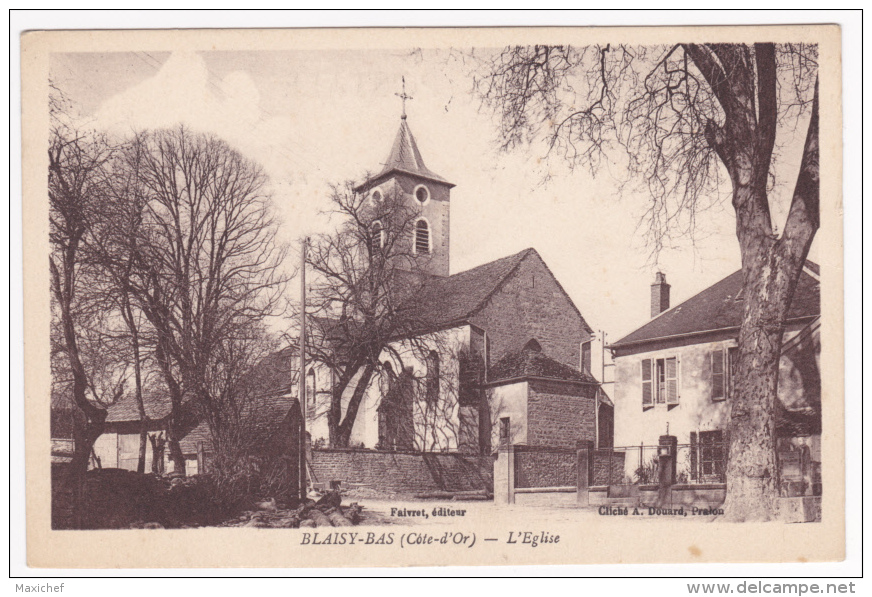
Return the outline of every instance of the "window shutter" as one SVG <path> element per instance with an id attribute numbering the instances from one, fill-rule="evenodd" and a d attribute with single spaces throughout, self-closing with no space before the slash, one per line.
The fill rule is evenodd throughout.
<path id="1" fill-rule="evenodd" d="M 726 363 L 727 363 L 726 376 L 727 381 L 726 386 L 727 398 L 732 394 L 735 381 L 735 368 L 737 364 L 738 356 L 738 347 L 732 347 L 728 349 Z"/>
<path id="2" fill-rule="evenodd" d="M 711 396 L 712 400 L 723 400 L 725 396 L 724 354 L 724 350 L 716 350 L 711 353 L 711 368 L 712 392 Z"/>
<path id="3" fill-rule="evenodd" d="M 644 359 L 641 361 L 642 373 L 642 402 L 643 408 L 646 407 L 653 406 L 654 401 L 653 396 L 652 369 L 652 359 Z"/>
<path id="4" fill-rule="evenodd" d="M 667 404 L 678 404 L 679 399 L 678 388 L 678 361 L 677 357 L 672 357 L 665 360 L 666 374 L 666 382 Z"/>
<path id="5" fill-rule="evenodd" d="M 697 432 L 690 432 L 690 474 L 691 480 L 698 480 L 698 447 Z"/>

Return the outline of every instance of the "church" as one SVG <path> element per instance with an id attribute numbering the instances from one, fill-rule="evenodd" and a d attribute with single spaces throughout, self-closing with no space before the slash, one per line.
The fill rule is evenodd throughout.
<path id="1" fill-rule="evenodd" d="M 380 171 L 353 188 L 365 200 L 377 202 L 388 196 L 397 197 L 414 215 L 409 235 L 402 237 L 421 283 L 415 295 L 416 316 L 428 325 L 409 338 L 398 338 L 379 358 L 381 366 L 368 385 L 353 424 L 349 443 L 351 447 L 394 451 L 488 453 L 501 443 L 575 447 L 579 440 L 595 441 L 612 435 L 612 405 L 591 373 L 591 344 L 593 330 L 535 249 L 530 248 L 462 272 L 451 273 L 451 182 L 426 166 L 404 112 L 388 155 Z M 307 427 L 315 447 L 328 446 L 327 414 L 331 404 L 332 371 L 317 364 L 308 371 Z M 353 383 L 343 396 L 343 417 L 354 390 Z"/>
<path id="2" fill-rule="evenodd" d="M 593 330 L 534 247 L 454 274 L 450 269 L 451 182 L 426 167 L 404 113 L 383 168 L 353 189 L 367 200 L 377 201 L 389 195 L 404 203 L 412 217 L 410 233 L 399 239 L 402 254 L 412 256 L 408 274 L 418 281 L 412 302 L 415 321 L 427 323 L 406 337 L 397 337 L 379 357 L 380 366 L 365 387 L 351 431 L 348 448 L 403 454 L 489 455 L 501 445 L 547 446 L 574 449 L 580 441 L 592 441 L 600 447 L 610 446 L 614 435 L 614 406 L 591 371 L 602 369 L 591 365 Z M 298 395 L 299 352 L 292 345 L 266 358 L 251 375 L 257 394 L 255 427 L 268 437 Z M 330 456 L 323 449 L 330 447 L 328 421 L 337 372 L 310 356 L 306 374 L 306 425 L 315 453 L 315 466 L 324 478 L 357 478 L 362 462 L 343 462 L 341 470 L 332 470 L 324 459 Z M 95 466 L 136 469 L 139 441 L 140 418 L 130 395 L 109 407 L 106 430 L 95 445 Z M 189 475 L 208 470 L 213 451 L 206 422 L 193 417 L 181 443 Z M 157 396 L 148 405 L 150 434 L 165 432 L 169 406 L 165 396 Z M 428 471 L 415 469 L 398 482 L 388 468 L 376 486 L 399 483 L 428 477 Z M 63 435 L 53 424 L 53 455 L 66 457 Z M 342 396 L 343 419 L 359 383 L 353 379 Z M 164 470 L 172 468 L 164 453 Z"/>

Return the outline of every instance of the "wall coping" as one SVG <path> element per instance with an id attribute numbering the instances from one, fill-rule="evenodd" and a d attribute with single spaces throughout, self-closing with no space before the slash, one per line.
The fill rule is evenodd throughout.
<path id="1" fill-rule="evenodd" d="M 550 487 L 522 488 L 515 488 L 513 492 L 518 493 L 577 493 L 577 486 L 552 486 Z"/>
<path id="2" fill-rule="evenodd" d="M 707 484 L 675 484 L 671 486 L 672 491 L 702 490 L 715 490 L 726 489 L 726 484 L 722 483 L 709 483 Z M 659 485 L 655 484 L 644 484 L 639 486 L 640 491 L 656 491 L 659 489 Z M 597 492 L 608 492 L 608 485 L 600 485 L 598 486 L 590 486 L 587 490 Z"/>
<path id="3" fill-rule="evenodd" d="M 379 450 L 368 448 L 312 448 L 312 452 L 327 453 L 352 453 L 382 455 L 395 455 L 426 456 L 430 455 L 437 456 L 456 456 L 461 457 L 492 458 L 492 455 L 484 455 L 472 452 L 440 451 L 435 451 L 431 452 L 425 451 L 399 450 Z"/>

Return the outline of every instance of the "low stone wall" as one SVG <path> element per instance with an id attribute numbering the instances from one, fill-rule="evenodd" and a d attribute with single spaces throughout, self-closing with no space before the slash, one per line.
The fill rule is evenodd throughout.
<path id="1" fill-rule="evenodd" d="M 577 451 L 559 448 L 530 446 L 515 446 L 515 488 L 532 488 L 577 485 Z M 620 451 L 598 450 L 591 455 L 591 485 L 605 485 L 621 483 L 624 477 L 625 453 Z"/>
<path id="2" fill-rule="evenodd" d="M 417 493 L 431 491 L 473 491 L 480 490 L 493 491 L 493 458 L 489 456 L 449 453 L 396 452 L 353 449 L 312 449 L 312 468 L 318 482 L 341 481 L 343 485 L 360 484 L 376 490 L 403 493 Z"/>
<path id="3" fill-rule="evenodd" d="M 658 485 L 650 485 L 626 486 L 620 487 L 600 485 L 590 488 L 589 500 L 590 506 L 609 505 L 651 507 L 656 506 L 658 501 Z M 725 484 L 720 484 L 682 484 L 671 486 L 671 500 L 667 507 L 704 508 L 717 508 L 723 504 L 725 497 Z"/>
<path id="4" fill-rule="evenodd" d="M 577 485 L 577 454 L 573 451 L 545 448 L 541 448 L 534 446 L 515 446 L 515 488 L 532 488 L 572 486 Z"/>
<path id="5" fill-rule="evenodd" d="M 593 454 L 591 485 L 603 485 L 618 484 L 623 483 L 626 453 L 621 451 L 603 450 L 596 450 Z"/>

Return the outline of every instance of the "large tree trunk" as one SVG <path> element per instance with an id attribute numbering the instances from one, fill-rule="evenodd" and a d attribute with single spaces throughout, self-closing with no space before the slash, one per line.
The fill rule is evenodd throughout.
<path id="1" fill-rule="evenodd" d="M 791 289 L 784 276 L 779 276 L 773 258 L 761 255 L 760 261 L 751 262 L 744 272 L 744 314 L 739 336 L 739 351 L 730 403 L 731 431 L 727 473 L 728 487 L 725 508 L 730 518 L 737 520 L 770 520 L 776 516 L 776 501 L 779 491 L 779 478 L 776 452 L 775 419 L 780 357 L 784 323 L 790 302 Z"/>
<path id="2" fill-rule="evenodd" d="M 744 309 L 739 335 L 738 363 L 730 403 L 730 440 L 725 508 L 727 518 L 738 521 L 772 519 L 777 513 L 779 477 L 776 449 L 775 420 L 780 354 L 785 323 L 795 288 L 819 223 L 818 100 L 816 85 L 802 161 L 787 221 L 780 238 L 773 231 L 767 190 L 778 115 L 775 49 L 774 44 L 755 44 L 753 57 L 746 46 L 734 44 L 717 44 L 709 46 L 686 45 L 688 54 L 706 78 L 725 113 L 723 126 L 709 120 L 705 133 L 707 142 L 717 152 L 731 179 L 737 232 L 742 258 Z"/>
<path id="3" fill-rule="evenodd" d="M 348 447 L 353 427 L 360 405 L 371 380 L 375 368 L 375 364 L 369 363 L 364 368 L 356 384 L 353 392 L 346 409 L 345 415 L 342 421 L 335 430 L 330 432 L 331 447 Z"/>
<path id="4" fill-rule="evenodd" d="M 183 397 L 182 389 L 171 368 L 169 352 L 163 345 L 166 339 L 159 339 L 155 351 L 155 356 L 167 385 L 170 396 L 171 410 L 167 427 L 167 435 L 166 444 L 169 449 L 170 460 L 173 465 L 173 472 L 182 476 L 186 475 L 184 455 L 181 450 L 179 442 L 181 438 L 178 420 L 180 416 Z"/>

